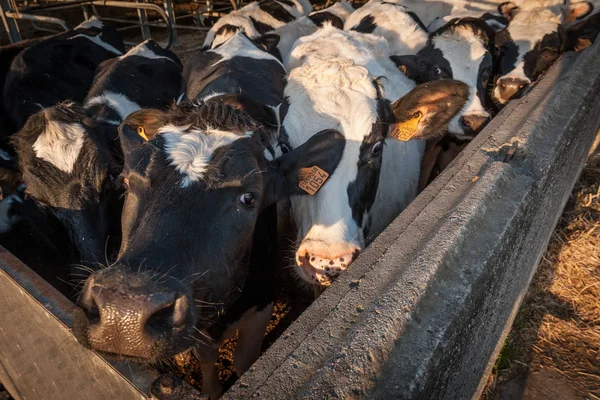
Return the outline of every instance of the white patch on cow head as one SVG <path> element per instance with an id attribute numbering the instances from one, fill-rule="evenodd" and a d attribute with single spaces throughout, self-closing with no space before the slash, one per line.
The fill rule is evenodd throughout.
<path id="1" fill-rule="evenodd" d="M 83 22 L 77 26 L 76 26 L 74 30 L 81 29 L 85 29 L 94 28 L 101 29 L 105 26 L 104 25 L 96 16 L 92 16 L 89 20 Z"/>
<path id="2" fill-rule="evenodd" d="M 38 137 L 32 147 L 37 157 L 50 163 L 60 170 L 71 174 L 85 140 L 85 130 L 81 124 L 77 123 L 65 123 L 56 121 L 46 117 L 45 125 L 45 129 Z"/>
<path id="3" fill-rule="evenodd" d="M 100 35 L 91 36 L 83 34 L 78 34 L 68 39 L 71 40 L 81 37 L 87 39 L 92 42 L 108 51 L 113 53 L 117 55 L 121 55 L 122 53 L 121 51 L 115 48 L 101 39 Z"/>
<path id="4" fill-rule="evenodd" d="M 463 108 L 450 122 L 448 128 L 449 132 L 460 135 L 465 133 L 463 128 L 460 123 L 460 118 L 466 115 L 475 115 L 487 118 L 492 116 L 484 109 L 477 92 L 479 76 L 480 66 L 488 52 L 482 40 L 475 34 L 471 28 L 465 26 L 461 26 L 434 37 L 432 41 L 433 46 L 442 52 L 445 59 L 449 62 L 452 72 L 453 79 L 461 81 L 465 83 L 469 86 L 469 99 Z"/>
<path id="5" fill-rule="evenodd" d="M 219 54 L 222 58 L 213 65 L 229 60 L 230 60 L 234 57 L 245 57 L 260 60 L 272 60 L 278 62 L 283 68 L 283 65 L 277 58 L 266 52 L 260 49 L 243 34 L 238 32 L 234 36 L 221 46 L 209 51 Z"/>
<path id="6" fill-rule="evenodd" d="M 123 94 L 106 91 L 102 95 L 94 97 L 86 102 L 85 107 L 88 108 L 94 105 L 100 104 L 104 104 L 113 109 L 119 116 L 122 120 L 118 124 L 127 118 L 131 114 L 141 109 L 141 107 L 136 103 L 130 100 Z"/>
<path id="7" fill-rule="evenodd" d="M 209 129 L 205 131 L 201 131 L 187 127 L 178 127 L 171 125 L 159 128 L 159 132 L 165 140 L 164 148 L 168 158 L 177 171 L 184 176 L 180 184 L 183 189 L 200 180 L 201 180 L 214 153 L 218 148 L 229 145 L 237 140 L 252 134 L 240 135 L 229 132 Z"/>
<path id="8" fill-rule="evenodd" d="M 176 64 L 177 64 L 173 59 L 156 53 L 147 45 L 152 40 L 149 39 L 130 49 L 125 55 L 119 57 L 119 59 L 123 59 L 130 56 L 137 56 L 149 59 L 165 59 L 171 61 Z"/>

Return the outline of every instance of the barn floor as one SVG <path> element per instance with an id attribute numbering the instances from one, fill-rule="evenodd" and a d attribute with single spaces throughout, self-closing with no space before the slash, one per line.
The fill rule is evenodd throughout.
<path id="1" fill-rule="evenodd" d="M 596 148 L 575 187 L 536 273 L 509 335 L 501 352 L 482 398 L 486 400 L 531 399 L 600 399 L 600 149 Z"/>

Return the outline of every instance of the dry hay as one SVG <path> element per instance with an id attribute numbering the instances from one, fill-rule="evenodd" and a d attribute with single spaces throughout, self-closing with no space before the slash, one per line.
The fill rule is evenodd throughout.
<path id="1" fill-rule="evenodd" d="M 600 399 L 600 151 L 597 150 L 588 161 L 580 179 L 576 185 L 555 231 L 502 351 L 483 397 L 488 399 L 557 397 L 561 398 L 581 398 Z"/>

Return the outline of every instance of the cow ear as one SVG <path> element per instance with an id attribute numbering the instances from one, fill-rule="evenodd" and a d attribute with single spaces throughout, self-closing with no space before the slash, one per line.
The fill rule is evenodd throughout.
<path id="1" fill-rule="evenodd" d="M 403 55 L 399 56 L 393 55 L 395 56 L 390 56 L 390 58 L 401 72 L 409 78 L 417 82 L 421 82 L 421 75 L 418 66 L 419 64 L 417 55 Z"/>
<path id="2" fill-rule="evenodd" d="M 333 130 L 325 130 L 317 133 L 302 145 L 273 161 L 274 181 L 270 186 L 274 191 L 271 198 L 273 202 L 290 195 L 315 195 L 334 172 L 342 157 L 345 145 L 345 138 L 340 132 Z"/>
<path id="3" fill-rule="evenodd" d="M 562 11 L 562 17 L 563 23 L 571 23 L 586 17 L 591 14 L 594 8 L 590 2 L 586 1 L 582 1 L 573 3 L 566 7 Z"/>
<path id="4" fill-rule="evenodd" d="M 270 54 L 274 54 L 276 47 L 279 43 L 280 39 L 279 35 L 272 33 L 267 33 L 258 38 L 253 40 L 256 45 L 260 48 L 263 49 Z"/>
<path id="5" fill-rule="evenodd" d="M 501 15 L 505 16 L 510 22 L 513 19 L 516 14 L 520 9 L 515 3 L 511 1 L 512 2 L 504 2 L 498 5 L 498 11 Z"/>
<path id="6" fill-rule="evenodd" d="M 416 86 L 412 91 L 393 103 L 391 107 L 396 121 L 390 134 L 400 140 L 419 139 L 429 139 L 442 134 L 450 120 L 463 108 L 469 97 L 469 87 L 465 83 L 454 80 L 437 80 Z"/>
<path id="7" fill-rule="evenodd" d="M 119 127 L 119 137 L 124 158 L 125 165 L 131 166 L 139 163 L 142 158 L 146 158 L 152 150 L 150 146 L 145 145 L 157 136 L 159 128 L 167 124 L 167 117 L 166 113 L 160 110 L 146 109 L 130 114 Z"/>
<path id="8" fill-rule="evenodd" d="M 562 44 L 561 51 L 570 51 L 568 50 L 580 51 L 591 45 L 599 34 L 600 30 L 600 13 L 596 13 L 590 17 L 561 29 L 559 27 L 559 33 L 562 40 Z"/>

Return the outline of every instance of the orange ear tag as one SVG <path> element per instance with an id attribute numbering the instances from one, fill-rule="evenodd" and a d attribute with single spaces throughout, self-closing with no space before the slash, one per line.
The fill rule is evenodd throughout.
<path id="1" fill-rule="evenodd" d="M 402 141 L 408 141 L 416 134 L 418 130 L 418 126 L 419 122 L 422 117 L 422 113 L 418 110 L 409 120 L 397 123 L 391 133 L 392 136 Z"/>
<path id="2" fill-rule="evenodd" d="M 304 168 L 300 169 L 298 177 L 299 177 L 299 187 L 303 190 L 310 195 L 316 194 L 326 181 L 330 175 L 325 171 L 316 165 L 309 168 Z"/>
<path id="3" fill-rule="evenodd" d="M 145 129 L 141 126 L 137 128 L 137 132 L 140 137 L 141 137 L 146 141 L 148 141 L 149 140 L 146 134 L 145 133 Z"/>

